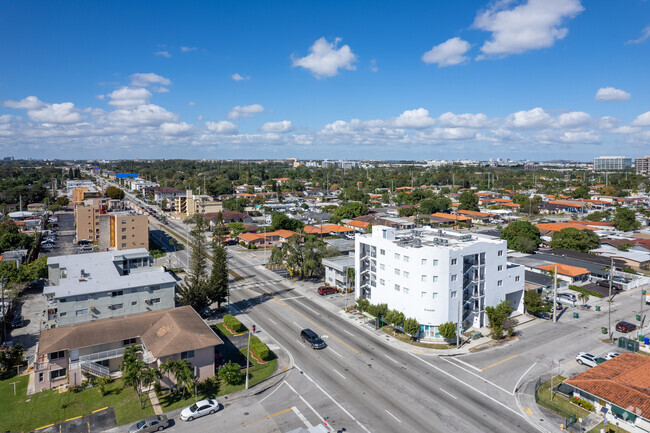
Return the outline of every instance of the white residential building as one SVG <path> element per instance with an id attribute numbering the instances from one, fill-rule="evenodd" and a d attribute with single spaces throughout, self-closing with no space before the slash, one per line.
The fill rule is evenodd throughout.
<path id="1" fill-rule="evenodd" d="M 341 289 L 348 289 L 347 268 L 354 268 L 355 264 L 355 258 L 348 255 L 344 255 L 342 256 L 337 256 L 329 258 L 325 258 L 322 260 L 322 264 L 325 270 L 325 282 L 331 286 L 337 287 Z M 353 280 L 352 278 L 349 283 L 352 284 Z"/>
<path id="2" fill-rule="evenodd" d="M 594 171 L 621 170 L 628 169 L 632 168 L 632 159 L 628 157 L 622 156 L 602 156 L 594 158 Z"/>
<path id="3" fill-rule="evenodd" d="M 471 327 L 479 328 L 488 325 L 485 307 L 495 306 L 504 300 L 509 301 L 516 312 L 523 313 L 524 267 L 507 263 L 506 256 L 507 245 L 505 241 L 474 234 L 466 234 L 429 228 L 410 230 L 397 230 L 384 226 L 373 226 L 372 234 L 356 235 L 355 258 L 356 279 L 355 298 L 365 297 L 373 304 L 388 303 L 388 308 L 402 311 L 406 317 L 415 317 L 421 325 L 421 336 L 438 338 L 438 325 L 451 321 L 457 324 L 459 317 L 464 329 Z"/>
<path id="4" fill-rule="evenodd" d="M 170 308 L 176 306 L 174 301 L 176 280 L 173 275 L 160 266 L 152 266 L 153 260 L 145 248 L 138 249 L 69 255 L 48 258 L 48 284 L 44 289 L 43 293 L 46 298 L 47 312 L 45 323 L 46 328 L 61 327 L 96 320 Z"/>

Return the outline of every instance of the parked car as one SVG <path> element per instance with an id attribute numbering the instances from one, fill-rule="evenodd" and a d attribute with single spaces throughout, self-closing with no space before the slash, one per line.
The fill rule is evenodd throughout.
<path id="1" fill-rule="evenodd" d="M 557 296 L 558 298 L 567 299 L 573 302 L 577 302 L 577 298 L 575 294 L 569 293 L 558 293 Z"/>
<path id="2" fill-rule="evenodd" d="M 623 284 L 629 284 L 630 282 L 630 280 L 621 276 L 614 276 L 612 279 L 613 282 L 615 282 Z"/>
<path id="3" fill-rule="evenodd" d="M 202 400 L 182 410 L 180 414 L 180 419 L 184 421 L 191 421 L 197 418 L 204 416 L 208 414 L 212 414 L 220 410 L 220 405 L 216 399 L 205 399 L 207 400 Z"/>
<path id="4" fill-rule="evenodd" d="M 610 284 L 610 283 L 609 279 L 604 279 L 597 281 L 597 283 L 596 284 L 602 287 L 606 287 L 609 288 Z M 622 290 L 622 286 L 620 282 L 616 282 L 616 280 L 612 280 L 611 286 L 613 290 L 618 290 L 618 291 Z"/>
<path id="5" fill-rule="evenodd" d="M 634 324 L 625 321 L 621 321 L 616 324 L 615 330 L 624 333 L 628 333 L 634 331 L 638 327 Z"/>
<path id="6" fill-rule="evenodd" d="M 615 358 L 616 357 L 620 355 L 620 353 L 614 352 L 609 352 L 605 357 L 606 360 L 610 360 Z"/>
<path id="7" fill-rule="evenodd" d="M 301 338 L 303 342 L 307 342 L 313 349 L 320 349 L 326 347 L 325 343 L 315 332 L 310 329 L 306 328 L 301 331 Z"/>
<path id="8" fill-rule="evenodd" d="M 20 315 L 16 315 L 13 319 L 11 324 L 12 328 L 19 328 L 23 326 L 24 324 L 23 317 Z"/>
<path id="9" fill-rule="evenodd" d="M 597 363 L 597 359 L 595 356 L 585 352 L 580 352 L 576 357 L 576 361 L 581 365 L 586 365 L 592 367 L 594 367 L 599 364 Z"/>
<path id="10" fill-rule="evenodd" d="M 318 288 L 318 294 L 322 296 L 325 295 L 333 294 L 338 292 L 338 290 L 336 287 L 330 286 L 322 286 Z"/>
<path id="11" fill-rule="evenodd" d="M 170 420 L 164 415 L 155 415 L 157 416 L 152 416 L 138 422 L 130 427 L 129 433 L 145 433 L 157 431 L 161 431 L 170 425 Z"/>
<path id="12" fill-rule="evenodd" d="M 80 251 L 92 251 L 92 246 L 90 245 L 83 245 L 80 247 Z"/>

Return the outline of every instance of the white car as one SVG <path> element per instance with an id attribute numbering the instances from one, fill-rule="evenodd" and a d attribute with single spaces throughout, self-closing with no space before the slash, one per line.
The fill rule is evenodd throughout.
<path id="1" fill-rule="evenodd" d="M 586 365 L 592 367 L 594 367 L 598 365 L 595 356 L 585 352 L 580 352 L 576 357 L 576 361 L 581 365 Z"/>
<path id="2" fill-rule="evenodd" d="M 220 410 L 221 406 L 216 399 L 205 399 L 207 400 L 202 400 L 182 410 L 180 415 L 180 419 L 184 421 L 190 421 L 208 414 L 212 414 Z"/>
<path id="3" fill-rule="evenodd" d="M 620 355 L 620 353 L 614 352 L 610 352 L 604 357 L 606 360 L 610 360 Z"/>

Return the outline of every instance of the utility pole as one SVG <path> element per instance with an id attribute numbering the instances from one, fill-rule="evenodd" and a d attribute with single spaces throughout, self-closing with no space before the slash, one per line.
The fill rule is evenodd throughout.
<path id="1" fill-rule="evenodd" d="M 248 335 L 247 355 L 246 374 L 245 384 L 245 388 L 247 391 L 249 384 L 249 367 L 250 361 L 249 363 L 250 353 L 250 345 L 251 331 L 249 328 Z"/>
<path id="2" fill-rule="evenodd" d="M 611 325 L 611 306 L 612 298 L 611 300 L 612 294 L 612 282 L 613 262 L 613 258 L 612 256 L 609 272 L 609 285 L 608 306 L 608 334 L 610 341 L 612 340 Z"/>
<path id="3" fill-rule="evenodd" d="M 557 321 L 557 265 L 555 265 L 554 272 L 554 285 L 553 306 L 553 322 L 556 323 Z"/>
<path id="4" fill-rule="evenodd" d="M 459 348 L 460 340 L 460 322 L 461 306 L 461 302 L 459 299 L 458 304 L 457 320 L 456 333 L 456 342 L 457 348 Z"/>

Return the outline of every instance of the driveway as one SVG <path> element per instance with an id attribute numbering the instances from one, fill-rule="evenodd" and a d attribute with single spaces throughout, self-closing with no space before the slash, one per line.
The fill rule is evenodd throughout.
<path id="1" fill-rule="evenodd" d="M 20 344 L 26 349 L 26 357 L 30 356 L 34 353 L 36 345 L 38 341 L 42 323 L 44 319 L 45 305 L 45 300 L 42 293 L 44 281 L 40 281 L 37 285 L 28 285 L 19 298 L 17 306 L 17 313 L 23 316 L 24 326 L 11 331 L 11 339 L 16 344 Z"/>

